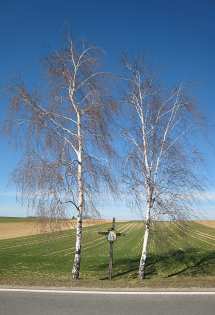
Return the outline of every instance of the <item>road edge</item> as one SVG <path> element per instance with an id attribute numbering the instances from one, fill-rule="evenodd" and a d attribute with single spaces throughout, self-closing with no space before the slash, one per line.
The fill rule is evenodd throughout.
<path id="1" fill-rule="evenodd" d="M 93 288 L 94 289 L 87 288 L 83 288 L 53 287 L 44 287 L 10 286 L 0 286 L 0 292 L 8 292 L 43 293 L 67 294 L 96 294 L 100 295 L 104 294 L 115 295 L 215 295 L 215 288 L 178 288 L 180 289 L 172 288 L 161 288 L 157 289 L 149 288 L 113 288 L 109 289 Z"/>

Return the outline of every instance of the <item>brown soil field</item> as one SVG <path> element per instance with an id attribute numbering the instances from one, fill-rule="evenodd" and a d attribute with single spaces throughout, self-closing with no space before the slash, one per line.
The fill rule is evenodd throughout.
<path id="1" fill-rule="evenodd" d="M 0 222 L 0 240 L 32 235 L 43 233 L 47 233 L 55 231 L 65 230 L 67 229 L 74 228 L 76 223 L 75 221 L 66 221 L 60 224 L 56 224 L 40 223 L 37 221 L 24 221 L 22 222 Z M 92 220 L 84 220 L 84 226 L 88 226 L 92 225 L 105 223 L 107 221 L 101 220 L 94 220 L 90 219 Z"/>
<path id="2" fill-rule="evenodd" d="M 201 221 L 197 221 L 197 223 L 205 225 L 212 228 L 215 228 L 215 220 L 199 220 Z"/>

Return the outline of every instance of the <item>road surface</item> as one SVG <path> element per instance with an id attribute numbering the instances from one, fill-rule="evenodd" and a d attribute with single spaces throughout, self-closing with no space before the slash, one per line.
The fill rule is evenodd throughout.
<path id="1" fill-rule="evenodd" d="M 36 292 L 22 292 L 0 291 L 0 315 L 66 315 L 70 314 L 79 315 L 134 315 L 138 314 L 145 315 L 215 315 L 215 295 L 211 294 L 198 295 L 198 294 L 193 295 L 167 294 L 141 294 L 112 294 L 104 293 L 100 294 L 94 293 L 76 293 Z"/>

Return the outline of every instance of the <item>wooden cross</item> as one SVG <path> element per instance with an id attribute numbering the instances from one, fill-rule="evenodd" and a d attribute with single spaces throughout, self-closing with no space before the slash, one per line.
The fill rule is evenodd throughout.
<path id="1" fill-rule="evenodd" d="M 109 280 L 113 279 L 112 278 L 113 260 L 113 244 L 117 239 L 117 237 L 125 235 L 124 233 L 116 232 L 115 229 L 115 218 L 113 218 L 112 223 L 112 227 L 106 231 L 97 232 L 99 233 L 97 234 L 104 235 L 105 235 L 107 240 L 109 243 L 109 271 L 108 269 L 109 276 Z"/>

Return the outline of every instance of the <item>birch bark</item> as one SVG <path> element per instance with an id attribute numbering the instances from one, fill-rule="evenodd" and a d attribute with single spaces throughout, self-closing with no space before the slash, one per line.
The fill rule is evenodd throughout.
<path id="1" fill-rule="evenodd" d="M 78 193 L 78 212 L 76 228 L 76 236 L 75 253 L 72 271 L 72 278 L 75 279 L 79 279 L 80 272 L 81 252 L 82 229 L 82 225 L 83 209 L 84 205 L 83 178 L 83 142 L 81 130 L 81 116 L 79 112 L 77 110 L 77 124 L 78 146 L 78 167 L 77 171 Z"/>
<path id="2" fill-rule="evenodd" d="M 142 281 L 144 279 L 145 273 L 145 268 L 147 256 L 147 251 L 149 238 L 150 228 L 151 214 L 151 210 L 153 205 L 152 192 L 152 187 L 151 189 L 149 186 L 148 191 L 147 209 L 146 218 L 145 231 L 143 241 L 143 245 L 142 252 L 139 265 L 139 277 Z"/>

